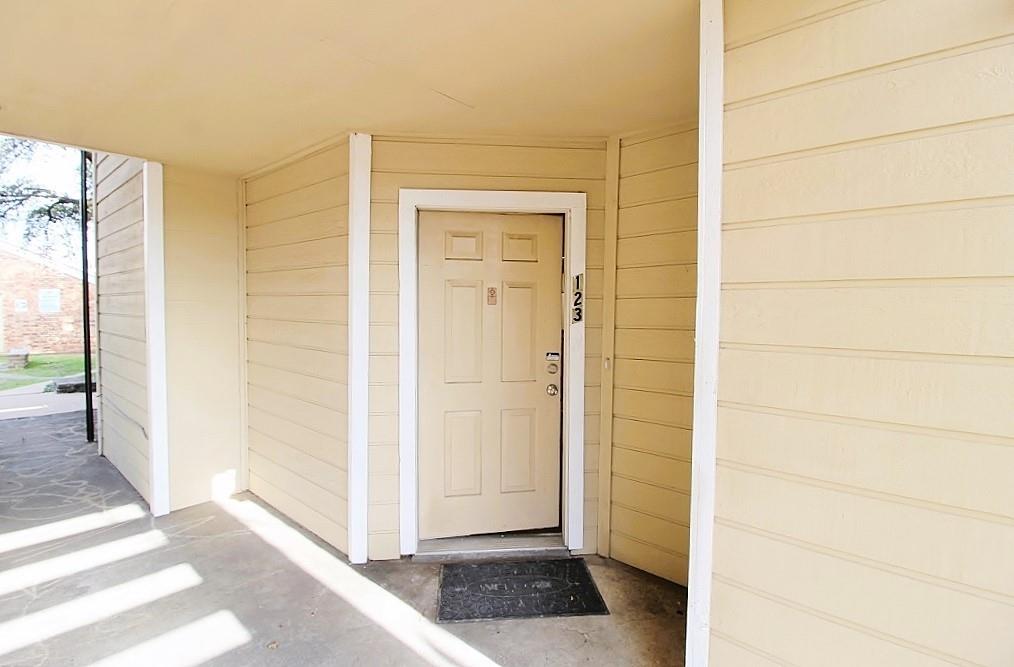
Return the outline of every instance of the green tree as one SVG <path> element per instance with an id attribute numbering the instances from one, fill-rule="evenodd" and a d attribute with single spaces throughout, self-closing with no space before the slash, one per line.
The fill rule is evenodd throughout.
<path id="1" fill-rule="evenodd" d="M 11 167 L 22 161 L 31 160 L 40 144 L 34 141 L 15 137 L 0 137 L 0 229 L 4 229 L 14 221 L 23 220 L 22 245 L 49 252 L 59 246 L 66 252 L 73 252 L 77 247 L 80 230 L 80 199 L 62 194 L 22 178 L 12 178 Z"/>

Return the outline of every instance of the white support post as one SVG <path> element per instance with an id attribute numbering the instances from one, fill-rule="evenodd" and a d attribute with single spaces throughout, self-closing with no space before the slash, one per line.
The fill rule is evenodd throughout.
<path id="1" fill-rule="evenodd" d="M 92 216 L 93 228 L 93 247 L 96 249 L 91 267 L 92 274 L 95 278 L 93 291 L 95 307 L 93 313 L 95 325 L 94 330 L 94 343 L 93 352 L 95 359 L 93 367 L 97 380 L 95 387 L 96 397 L 96 428 L 97 452 L 100 456 L 104 455 L 105 438 L 104 433 L 104 420 L 102 364 L 100 314 L 98 306 L 98 299 L 99 295 L 98 282 L 100 258 L 96 248 L 100 222 L 97 210 L 93 210 Z M 92 202 L 98 202 L 97 168 L 98 160 L 97 153 L 93 153 L 93 159 L 91 163 L 91 187 L 89 195 Z M 90 327 L 90 322 L 84 325 Z"/>
<path id="2" fill-rule="evenodd" d="M 142 183 L 143 189 L 145 300 L 147 355 L 147 377 L 150 509 L 153 516 L 162 516 L 170 512 L 170 490 L 166 340 L 164 226 L 164 190 L 163 165 L 155 162 L 144 162 Z"/>
<path id="3" fill-rule="evenodd" d="M 246 259 L 247 248 L 246 227 L 246 179 L 240 179 L 237 184 L 237 272 L 238 278 L 237 301 L 238 323 L 237 332 L 238 348 L 238 379 L 240 391 L 240 423 L 241 427 L 239 461 L 240 468 L 235 491 L 244 491 L 249 489 L 249 411 L 247 308 L 247 282 Z"/>
<path id="4" fill-rule="evenodd" d="M 370 209 L 372 154 L 372 138 L 370 134 L 352 133 L 349 139 L 349 204 L 348 208 L 349 244 L 348 382 L 348 555 L 351 563 L 366 563 L 368 556 L 368 463 L 369 369 L 370 231 L 371 220 Z"/>
<path id="5" fill-rule="evenodd" d="M 721 218 L 723 162 L 724 50 L 723 0 L 700 0 L 700 62 L 698 224 L 698 276 L 695 335 L 694 402 L 692 453 L 691 524 L 686 659 L 687 667 L 707 667 L 709 660 L 715 502 L 718 395 L 719 327 L 721 280 Z"/>

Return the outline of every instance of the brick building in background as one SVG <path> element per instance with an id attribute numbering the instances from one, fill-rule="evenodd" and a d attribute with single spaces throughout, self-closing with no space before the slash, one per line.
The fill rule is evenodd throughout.
<path id="1" fill-rule="evenodd" d="M 79 352 L 83 349 L 81 268 L 71 264 L 37 255 L 6 243 L 0 243 L 0 353 L 16 350 L 26 350 L 32 354 Z"/>

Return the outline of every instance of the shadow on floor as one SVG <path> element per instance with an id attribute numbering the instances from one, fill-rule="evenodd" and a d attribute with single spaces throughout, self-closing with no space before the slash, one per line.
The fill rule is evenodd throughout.
<path id="1" fill-rule="evenodd" d="M 612 614 L 608 616 L 496 621 L 435 626 L 438 565 L 396 561 L 349 566 L 342 555 L 287 521 L 250 493 L 185 509 L 156 520 L 149 516 L 144 501 L 84 437 L 83 412 L 0 422 L 0 664 L 7 665 L 453 665 L 472 667 L 499 665 L 683 665 L 686 590 L 610 560 L 590 556 L 589 567 Z"/>

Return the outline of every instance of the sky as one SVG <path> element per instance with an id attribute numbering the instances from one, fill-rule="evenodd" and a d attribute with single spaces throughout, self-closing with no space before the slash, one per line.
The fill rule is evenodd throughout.
<path id="1" fill-rule="evenodd" d="M 79 150 L 46 143 L 38 142 L 39 147 L 30 160 L 21 160 L 11 165 L 3 178 L 4 182 L 24 179 L 64 195 L 78 197 L 80 191 L 79 170 L 80 154 Z M 23 225 L 17 221 L 9 221 L 0 232 L 0 239 L 8 243 L 19 246 L 23 245 L 22 235 Z M 79 253 L 76 247 L 64 259 L 78 261 Z"/>
<path id="2" fill-rule="evenodd" d="M 78 150 L 46 143 L 38 142 L 39 146 L 31 161 L 22 161 L 10 167 L 9 177 L 15 179 L 24 178 L 60 193 L 72 196 L 78 196 L 80 187 L 78 174 L 80 155 Z"/>

